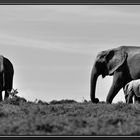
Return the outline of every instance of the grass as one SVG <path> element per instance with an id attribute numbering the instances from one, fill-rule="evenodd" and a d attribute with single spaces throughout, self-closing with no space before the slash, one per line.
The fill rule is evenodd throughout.
<path id="1" fill-rule="evenodd" d="M 110 136 L 114 135 L 120 136 L 125 135 L 126 136 L 140 135 L 140 104 L 127 104 L 120 102 L 113 104 L 108 104 L 102 103 L 94 104 L 89 101 L 84 102 L 80 103 L 73 100 L 62 100 L 58 101 L 54 100 L 49 103 L 39 100 L 40 101 L 31 102 L 27 101 L 23 98 L 16 96 L 0 103 L 0 135 L 7 135 L 5 136 L 12 135 L 47 135 L 60 136 L 58 135 L 69 136 L 83 135 L 90 136 Z"/>

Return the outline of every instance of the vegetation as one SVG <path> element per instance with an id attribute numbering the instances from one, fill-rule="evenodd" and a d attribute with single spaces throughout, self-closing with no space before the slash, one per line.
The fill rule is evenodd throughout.
<path id="1" fill-rule="evenodd" d="M 58 101 L 54 100 L 49 103 L 39 100 L 33 102 L 27 101 L 27 100 L 16 95 L 17 96 L 13 96 L 7 100 L 0 103 L 0 135 L 29 135 L 65 135 L 69 136 L 74 135 L 96 135 L 100 136 L 111 135 L 118 135 L 116 136 L 125 135 L 140 135 L 140 104 L 130 104 L 128 105 L 122 102 L 119 102 L 115 104 L 106 104 L 103 102 L 96 104 L 94 104 L 89 101 L 85 101 L 80 103 L 73 100 L 62 100 Z"/>

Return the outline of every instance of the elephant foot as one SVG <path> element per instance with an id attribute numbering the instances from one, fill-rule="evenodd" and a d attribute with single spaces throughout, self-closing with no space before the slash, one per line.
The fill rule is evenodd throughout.
<path id="1" fill-rule="evenodd" d="M 97 98 L 93 98 L 95 99 L 91 99 L 92 103 L 97 103 L 95 104 L 99 103 L 99 99 Z"/>

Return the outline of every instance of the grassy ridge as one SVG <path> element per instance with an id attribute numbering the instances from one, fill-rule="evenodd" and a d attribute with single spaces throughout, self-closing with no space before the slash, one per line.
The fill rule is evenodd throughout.
<path id="1" fill-rule="evenodd" d="M 131 104 L 127 105 L 127 104 L 121 102 L 114 104 L 104 104 L 106 103 L 93 104 L 90 102 L 85 102 L 79 103 L 75 101 L 71 100 L 51 101 L 53 102 L 48 103 L 40 101 L 36 102 L 27 102 L 26 100 L 14 99 L 10 99 L 0 103 L 0 135 L 100 135 L 98 136 L 105 135 L 140 135 L 140 105 L 138 104 L 133 105 Z"/>

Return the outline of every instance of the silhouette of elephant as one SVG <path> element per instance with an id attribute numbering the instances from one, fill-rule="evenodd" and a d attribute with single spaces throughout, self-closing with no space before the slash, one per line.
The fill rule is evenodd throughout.
<path id="1" fill-rule="evenodd" d="M 0 101 L 2 101 L 2 91 L 6 91 L 5 92 L 4 100 L 8 98 L 9 96 L 9 91 L 10 93 L 13 87 L 13 81 L 14 69 L 12 64 L 8 59 L 1 55 L 0 56 Z"/>
<path id="2" fill-rule="evenodd" d="M 124 89 L 123 88 L 124 92 L 126 101 L 126 103 L 133 103 L 133 96 L 134 98 L 134 103 L 140 103 L 140 79 L 136 79 L 138 80 L 132 80 L 131 82 L 127 83 Z"/>
<path id="3" fill-rule="evenodd" d="M 99 99 L 95 97 L 96 84 L 98 76 L 101 75 L 102 75 L 103 79 L 106 75 L 113 76 L 113 81 L 110 89 L 106 99 L 106 103 L 112 103 L 112 101 L 121 88 L 124 88 L 126 84 L 132 80 L 139 79 L 140 79 L 140 47 L 134 46 L 121 46 L 116 48 L 103 51 L 99 53 L 98 54 L 94 63 L 91 74 L 90 85 L 90 97 L 92 102 L 94 103 L 98 103 L 99 101 Z"/>

